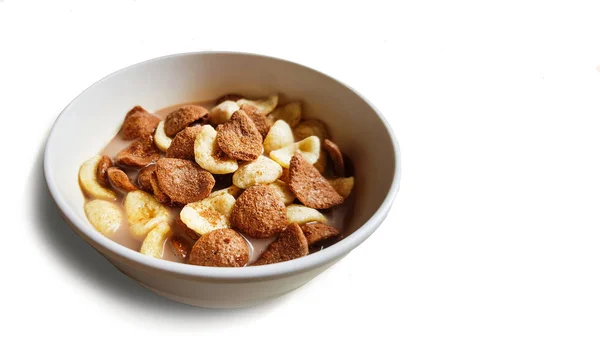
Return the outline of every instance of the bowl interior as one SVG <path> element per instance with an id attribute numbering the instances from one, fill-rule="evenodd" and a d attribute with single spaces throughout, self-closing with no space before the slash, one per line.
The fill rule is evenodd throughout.
<path id="1" fill-rule="evenodd" d="M 233 53 L 191 53 L 160 58 L 141 63 L 116 72 L 95 84 L 80 95 L 65 109 L 57 121 L 50 136 L 46 153 L 46 171 L 53 173 L 47 178 L 63 201 L 84 223 L 88 224 L 83 208 L 84 199 L 78 184 L 77 174 L 80 164 L 101 150 L 120 128 L 125 113 L 137 104 L 152 111 L 174 104 L 214 99 L 224 94 L 233 92 L 257 97 L 276 92 L 283 94 L 287 98 L 303 101 L 303 114 L 309 117 L 322 119 L 328 126 L 333 139 L 352 160 L 355 167 L 355 193 L 357 197 L 353 214 L 348 223 L 348 231 L 354 231 L 366 222 L 379 208 L 390 191 L 397 167 L 393 138 L 383 122 L 372 107 L 352 90 L 331 78 L 311 69 L 289 62 L 262 56 Z"/>

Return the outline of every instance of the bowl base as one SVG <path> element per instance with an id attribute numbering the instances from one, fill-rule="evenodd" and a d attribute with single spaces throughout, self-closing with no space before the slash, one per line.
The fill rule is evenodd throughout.
<path id="1" fill-rule="evenodd" d="M 195 298 L 183 297 L 164 292 L 155 288 L 150 287 L 139 282 L 140 285 L 158 295 L 177 302 L 192 306 L 205 308 L 222 309 L 233 309 L 254 306 L 261 304 L 285 295 L 297 289 L 303 285 L 297 287 L 285 292 L 279 293 L 276 295 L 258 300 L 253 300 L 225 303 L 215 304 L 214 301 L 206 301 Z"/>

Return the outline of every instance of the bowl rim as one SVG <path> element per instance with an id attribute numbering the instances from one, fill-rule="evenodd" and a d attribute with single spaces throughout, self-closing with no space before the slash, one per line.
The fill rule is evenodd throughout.
<path id="1" fill-rule="evenodd" d="M 283 59 L 259 54 L 230 51 L 200 51 L 167 55 L 154 58 L 131 65 L 116 71 L 102 78 L 78 94 L 61 112 L 53 124 L 45 144 L 43 168 L 47 186 L 54 201 L 58 207 L 61 215 L 75 232 L 93 246 L 117 255 L 131 263 L 140 264 L 148 268 L 181 276 L 226 281 L 275 278 L 288 276 L 295 273 L 302 273 L 338 260 L 355 248 L 370 236 L 386 217 L 391 207 L 399 188 L 401 172 L 400 157 L 400 148 L 392 128 L 382 114 L 368 99 L 346 84 L 322 72 L 298 63 Z M 57 125 L 62 116 L 69 111 L 75 101 L 89 90 L 112 76 L 133 68 L 162 60 L 167 60 L 185 56 L 220 55 L 226 55 L 249 56 L 272 60 L 294 65 L 321 75 L 343 86 L 367 103 L 373 110 L 384 126 L 392 143 L 394 155 L 394 174 L 388 193 L 377 210 L 365 223 L 352 233 L 338 242 L 320 251 L 290 261 L 254 267 L 230 268 L 209 267 L 192 265 L 167 261 L 146 256 L 104 236 L 87 223 L 72 210 L 58 190 L 49 162 L 50 152 L 53 142 L 58 140 L 55 135 Z"/>

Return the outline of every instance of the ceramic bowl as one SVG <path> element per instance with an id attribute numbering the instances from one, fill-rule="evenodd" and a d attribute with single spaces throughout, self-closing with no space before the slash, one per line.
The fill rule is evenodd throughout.
<path id="1" fill-rule="evenodd" d="M 155 293 L 186 304 L 208 307 L 238 307 L 252 305 L 267 299 L 280 296 L 305 284 L 345 256 L 372 234 L 384 220 L 391 207 L 399 186 L 400 170 L 399 148 L 390 126 L 373 105 L 351 88 L 325 74 L 295 63 L 275 58 L 251 54 L 224 52 L 200 52 L 174 55 L 153 59 L 125 68 L 106 77 L 85 90 L 64 109 L 54 124 L 46 144 L 44 159 L 44 168 L 47 184 L 62 216 L 77 234 L 96 249 L 118 269 Z M 303 102 L 303 114 L 321 119 L 329 126 L 332 137 L 354 163 L 356 204 L 348 226 L 350 235 L 336 244 L 313 254 L 287 262 L 263 266 L 239 268 L 223 268 L 194 266 L 151 258 L 120 245 L 97 232 L 88 222 L 83 210 L 84 198 L 78 184 L 78 167 L 87 159 L 98 152 L 119 130 L 125 113 L 135 105 L 141 105 L 149 110 L 157 110 L 170 105 L 213 99 L 232 92 L 259 97 L 275 92 Z"/>

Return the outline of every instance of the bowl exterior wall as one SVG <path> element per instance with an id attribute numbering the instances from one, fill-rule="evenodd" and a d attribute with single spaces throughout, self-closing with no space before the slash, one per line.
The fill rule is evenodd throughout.
<path id="1" fill-rule="evenodd" d="M 220 52 L 200 52 L 158 58 L 131 66 L 106 77 L 89 88 L 68 105 L 57 120 L 48 139 L 44 160 L 44 168 L 49 189 L 64 218 L 78 234 L 123 272 L 157 293 L 188 304 L 211 307 L 234 307 L 250 305 L 266 299 L 282 295 L 304 284 L 338 261 L 372 234 L 388 213 L 398 188 L 400 172 L 399 149 L 389 125 L 372 105 L 353 90 L 332 78 L 309 68 L 279 59 L 249 54 Z M 97 153 L 118 132 L 126 112 L 137 104 L 151 110 L 181 103 L 214 99 L 226 93 L 238 93 L 253 98 L 278 92 L 288 100 L 299 100 L 303 102 L 303 117 L 320 119 L 327 124 L 332 138 L 352 160 L 355 168 L 355 187 L 356 203 L 346 229 L 353 234 L 324 250 L 299 259 L 269 266 L 234 269 L 197 268 L 151 259 L 115 243 L 94 230 L 87 220 L 83 210 L 84 198 L 78 183 L 77 173 L 81 163 Z"/>

